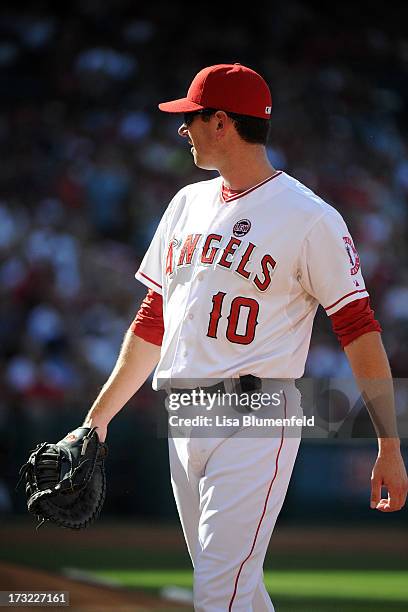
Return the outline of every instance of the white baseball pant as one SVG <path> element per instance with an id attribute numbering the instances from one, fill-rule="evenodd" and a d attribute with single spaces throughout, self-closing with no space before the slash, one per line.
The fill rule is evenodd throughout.
<path id="1" fill-rule="evenodd" d="M 196 612 L 273 612 L 274 608 L 263 582 L 263 564 L 270 538 L 285 497 L 300 443 L 300 428 L 296 436 L 292 427 L 289 434 L 283 426 L 272 436 L 257 437 L 257 431 L 253 429 L 254 438 L 235 434 L 228 438 L 169 438 L 169 452 L 172 486 L 185 538 L 194 569 L 194 608 Z M 296 406 L 286 412 L 301 416 L 301 407 L 295 402 Z"/>

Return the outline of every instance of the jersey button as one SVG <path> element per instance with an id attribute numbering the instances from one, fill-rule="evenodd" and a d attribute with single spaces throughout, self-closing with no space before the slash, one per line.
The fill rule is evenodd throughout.
<path id="1" fill-rule="evenodd" d="M 198 273 L 197 279 L 198 281 L 202 281 L 203 279 L 203 275 L 201 272 L 199 275 Z"/>
<path id="2" fill-rule="evenodd" d="M 190 320 L 194 319 L 194 316 L 191 312 L 189 315 L 188 313 L 188 317 Z"/>

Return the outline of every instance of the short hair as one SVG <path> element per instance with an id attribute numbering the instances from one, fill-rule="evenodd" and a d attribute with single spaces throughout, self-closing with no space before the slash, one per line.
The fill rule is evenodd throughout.
<path id="1" fill-rule="evenodd" d="M 240 137 L 245 141 L 252 144 L 260 144 L 265 146 L 268 141 L 270 126 L 270 120 L 261 118 L 224 111 L 233 121 L 235 127 Z M 208 121 L 210 116 L 221 109 L 205 109 L 206 112 L 201 113 L 203 121 Z"/>

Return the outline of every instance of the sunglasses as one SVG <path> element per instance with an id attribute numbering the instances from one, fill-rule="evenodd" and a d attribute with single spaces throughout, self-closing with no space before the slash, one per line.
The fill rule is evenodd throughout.
<path id="1" fill-rule="evenodd" d="M 212 109 L 206 108 L 208 109 L 203 109 L 195 111 L 189 112 L 184 113 L 184 124 L 188 127 L 192 124 L 196 116 L 200 115 L 209 116 L 210 116 L 216 112 L 216 109 Z"/>

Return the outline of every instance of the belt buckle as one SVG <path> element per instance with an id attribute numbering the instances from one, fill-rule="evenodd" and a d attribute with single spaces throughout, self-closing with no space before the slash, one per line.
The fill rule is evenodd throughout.
<path id="1" fill-rule="evenodd" d="M 260 378 L 256 376 L 251 374 L 247 374 L 239 377 L 239 387 L 241 393 L 250 393 L 261 390 L 262 386 L 262 382 Z"/>

